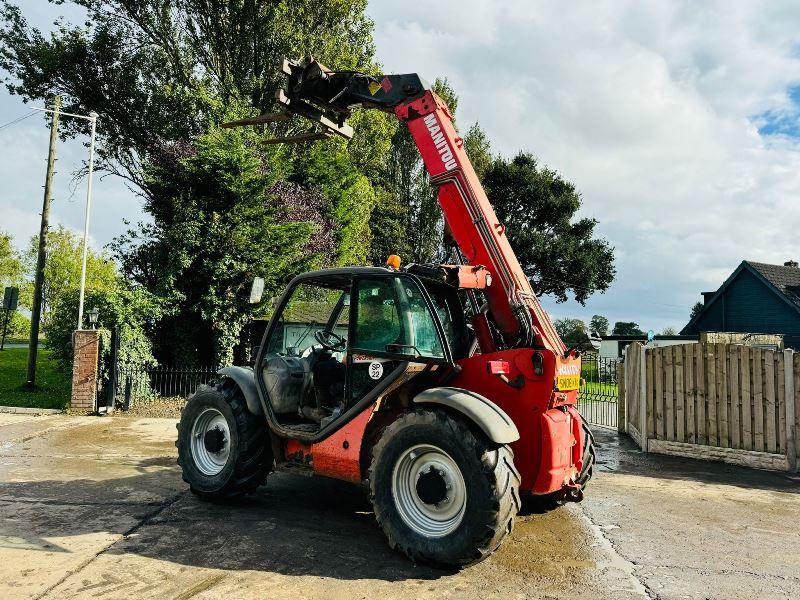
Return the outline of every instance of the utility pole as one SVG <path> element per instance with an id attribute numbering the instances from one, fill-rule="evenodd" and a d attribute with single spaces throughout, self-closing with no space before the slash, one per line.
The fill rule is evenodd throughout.
<path id="1" fill-rule="evenodd" d="M 36 369 L 38 348 L 38 342 L 42 302 L 47 238 L 49 227 L 49 219 L 52 196 L 52 184 L 56 155 L 56 148 L 61 100 L 60 95 L 55 97 L 50 136 L 47 169 L 42 212 L 38 251 L 32 312 L 26 387 L 31 390 L 35 388 Z"/>

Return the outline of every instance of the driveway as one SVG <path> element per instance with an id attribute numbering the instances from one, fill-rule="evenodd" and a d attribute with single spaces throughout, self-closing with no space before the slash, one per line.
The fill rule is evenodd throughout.
<path id="1" fill-rule="evenodd" d="M 228 506 L 201 503 L 188 492 L 175 465 L 175 420 L 102 417 L 3 415 L 0 421 L 0 598 L 261 598 L 267 596 L 301 598 L 481 598 L 800 597 L 799 482 L 778 474 L 760 473 L 715 464 L 641 455 L 611 434 L 598 432 L 602 463 L 583 504 L 563 506 L 552 512 L 518 517 L 513 534 L 491 559 L 456 574 L 413 565 L 387 547 L 361 488 L 323 479 L 280 474 L 270 476 L 267 485 L 243 504 Z"/>

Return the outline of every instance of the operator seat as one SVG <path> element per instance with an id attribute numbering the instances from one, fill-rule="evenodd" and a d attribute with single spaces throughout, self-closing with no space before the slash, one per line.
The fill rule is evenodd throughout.
<path id="1" fill-rule="evenodd" d="M 342 404 L 344 397 L 344 392 L 346 369 L 346 365 L 339 361 L 330 353 L 326 353 L 319 356 L 311 367 L 312 376 L 314 389 L 316 390 L 318 401 L 321 406 L 333 408 Z"/>

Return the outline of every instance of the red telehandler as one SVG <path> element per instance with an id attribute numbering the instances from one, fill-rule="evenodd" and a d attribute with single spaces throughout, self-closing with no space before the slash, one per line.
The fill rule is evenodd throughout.
<path id="1" fill-rule="evenodd" d="M 289 84 L 276 95 L 283 111 L 227 124 L 241 126 L 286 120 L 297 114 L 316 123 L 317 131 L 269 141 L 295 142 L 353 133 L 346 120 L 354 109 L 375 109 L 392 113 L 409 128 L 439 199 L 459 265 L 412 264 L 403 268 L 395 255 L 382 267 L 331 268 L 297 275 L 277 302 L 251 368 L 231 367 L 220 370 L 216 385 L 201 387 L 187 402 L 178 428 L 179 462 L 191 490 L 205 500 L 222 501 L 255 491 L 273 470 L 325 476 L 367 485 L 377 521 L 392 545 L 416 562 L 454 568 L 480 561 L 496 550 L 510 532 L 525 495 L 563 501 L 581 501 L 595 458 L 591 432 L 576 408 L 581 369 L 579 352 L 566 348 L 535 295 L 476 176 L 445 104 L 417 74 L 376 76 L 350 71 L 333 72 L 311 58 L 282 64 Z"/>

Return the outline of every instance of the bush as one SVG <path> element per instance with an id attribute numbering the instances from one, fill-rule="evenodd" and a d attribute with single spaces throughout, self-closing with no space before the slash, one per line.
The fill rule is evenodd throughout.
<path id="1" fill-rule="evenodd" d="M 31 323 L 29 318 L 17 311 L 12 311 L 9 319 L 7 333 L 7 338 L 28 338 L 30 334 L 30 327 Z M 6 315 L 3 311 L 0 311 L 0 335 L 2 335 L 2 328 L 4 327 Z"/>
<path id="2" fill-rule="evenodd" d="M 118 360 L 120 365 L 143 365 L 156 363 L 152 351 L 152 345 L 147 335 L 147 329 L 159 313 L 157 302 L 146 292 L 140 289 L 133 290 L 120 286 L 117 290 L 87 291 L 84 303 L 84 315 L 96 307 L 99 312 L 98 321 L 102 342 L 101 354 L 104 372 L 110 367 L 110 331 L 115 327 L 119 327 L 120 335 L 120 348 Z M 53 311 L 51 322 L 46 333 L 45 346 L 51 350 L 53 358 L 62 371 L 71 371 L 73 361 L 73 333 L 76 327 L 79 295 L 77 289 L 64 295 Z"/>

